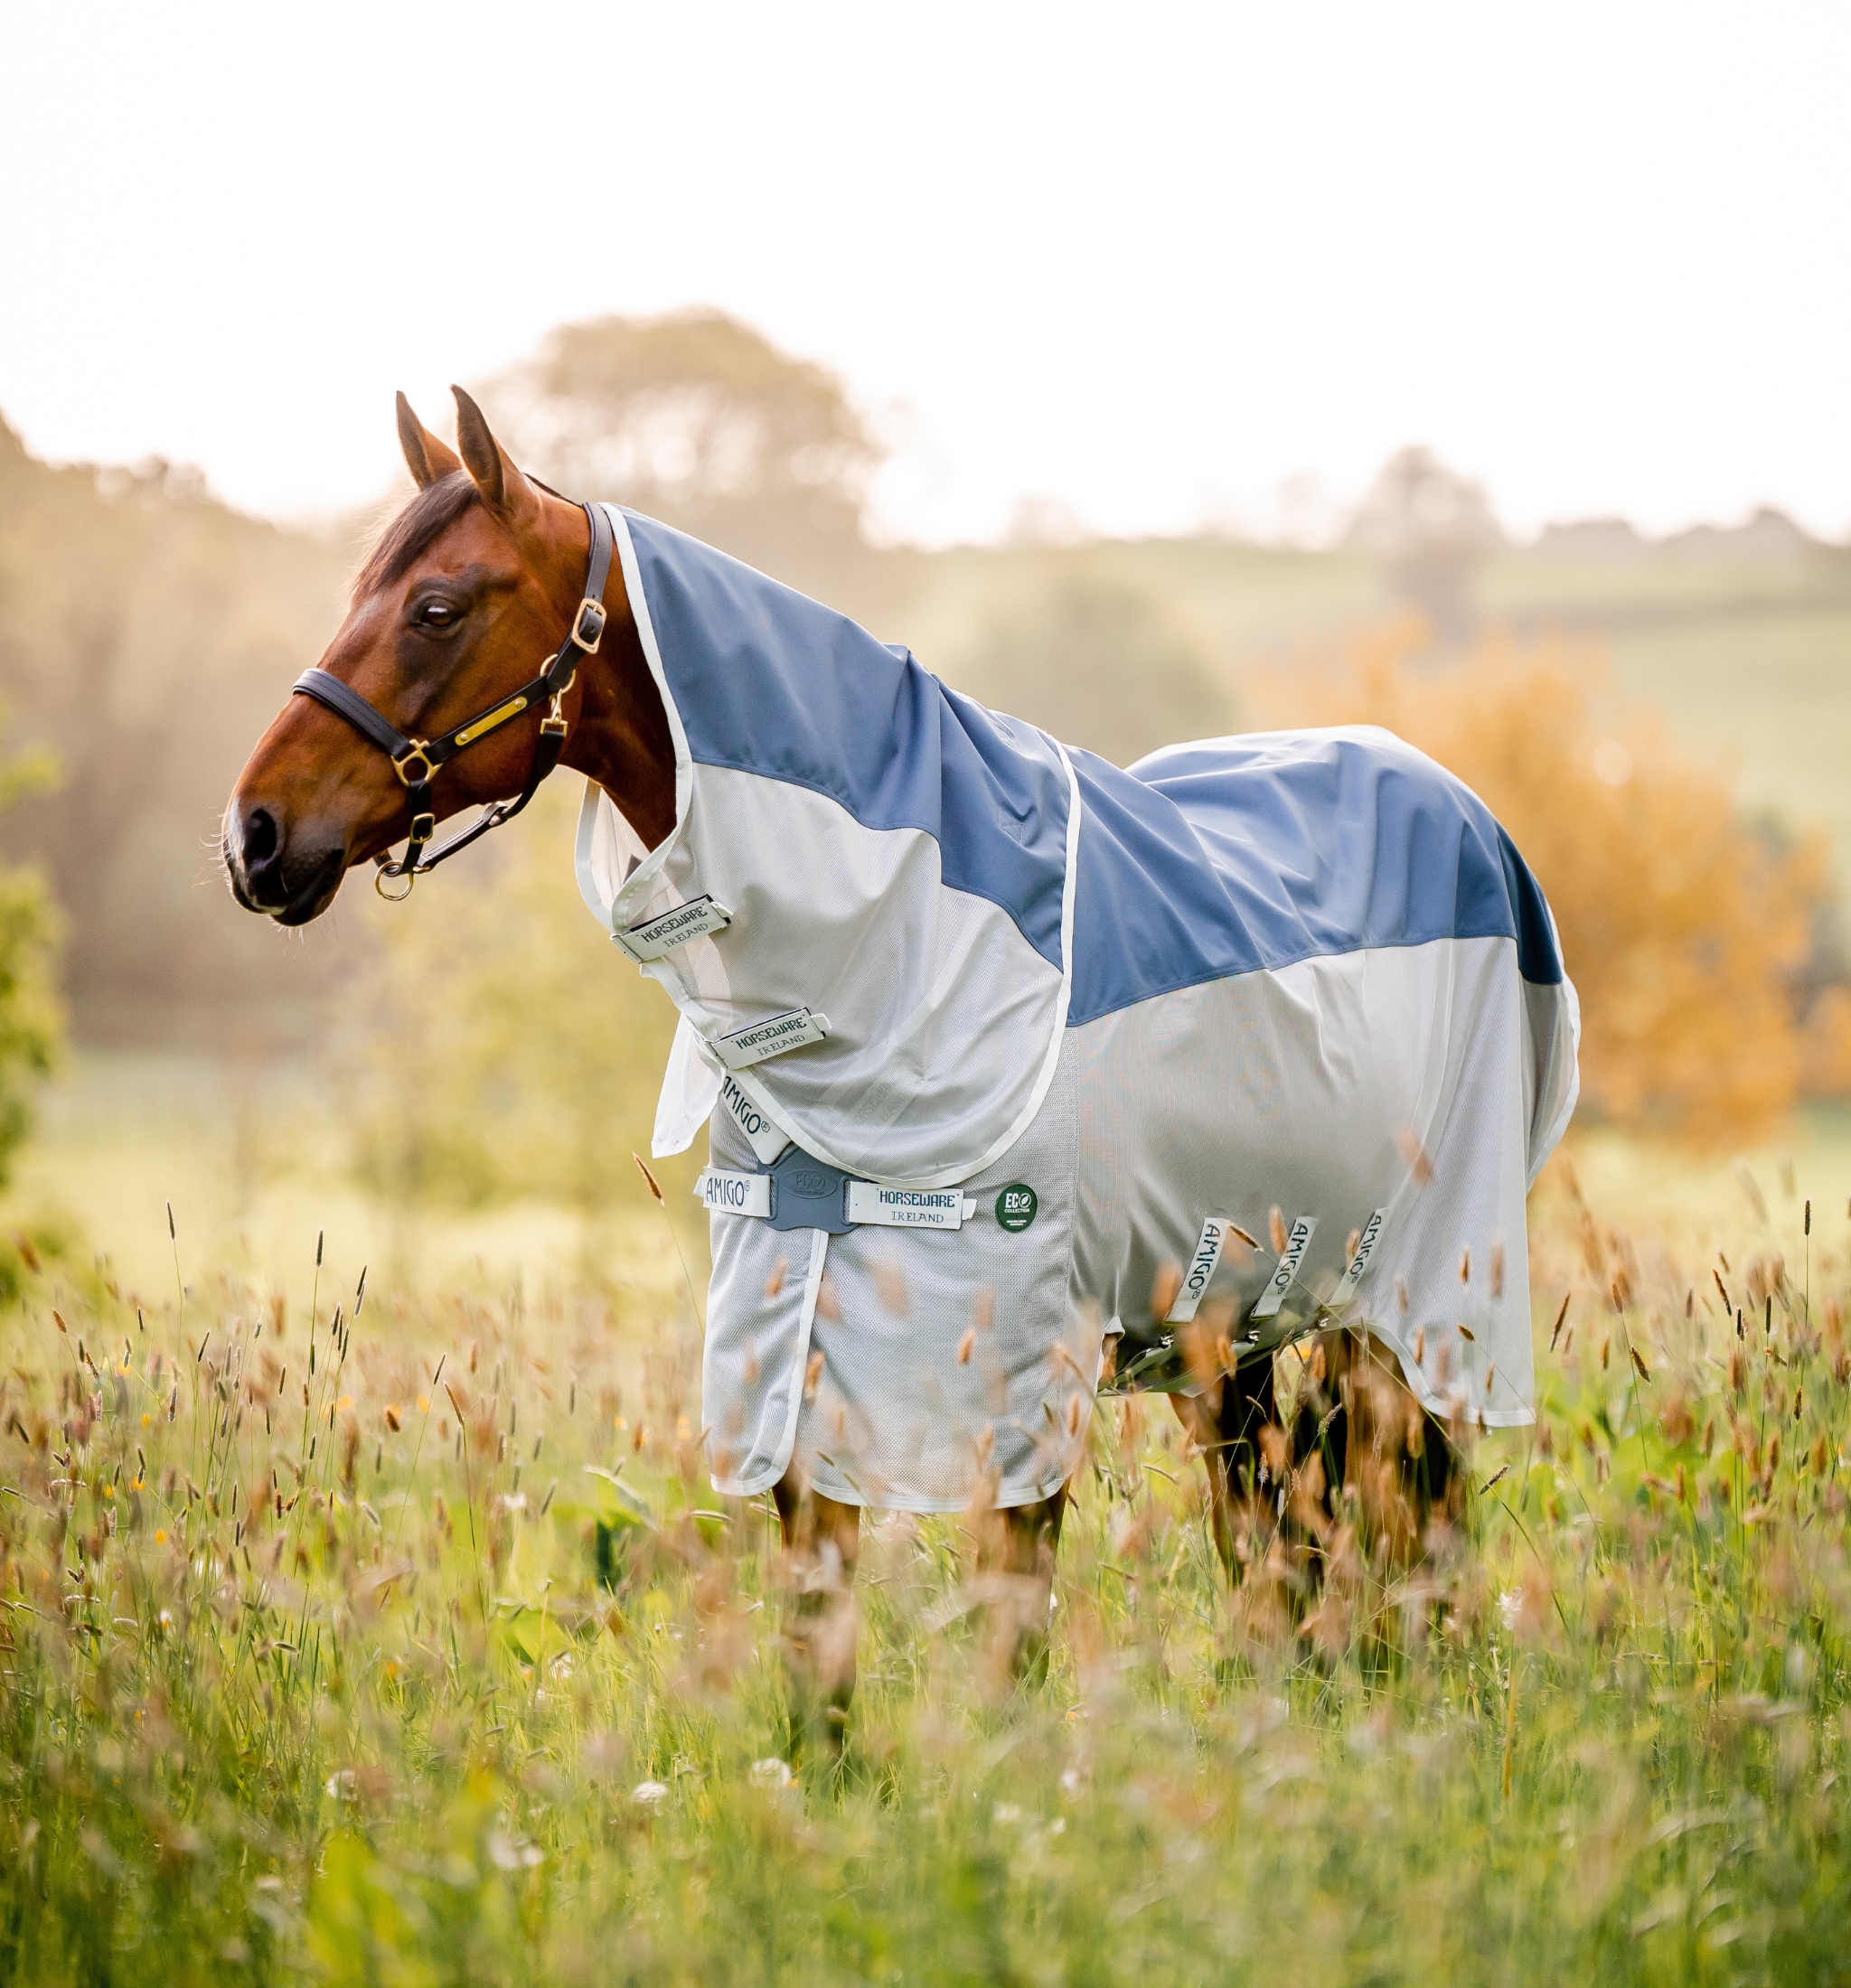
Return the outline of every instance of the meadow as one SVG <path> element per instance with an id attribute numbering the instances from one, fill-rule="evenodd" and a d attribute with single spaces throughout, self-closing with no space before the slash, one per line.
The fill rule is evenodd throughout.
<path id="1" fill-rule="evenodd" d="M 994 1647 L 964 1519 L 870 1520 L 861 1570 L 860 1686 L 841 1760 L 796 1743 L 781 1683 L 775 1527 L 766 1505 L 716 1498 L 696 1454 L 700 1228 L 684 1192 L 657 1207 L 640 1176 L 588 1252 L 546 1205 L 425 1219 L 410 1239 L 338 1172 L 308 1095 L 275 1083 L 238 1111 L 202 1065 L 80 1055 L 57 1083 L 9 1199 L 0 1410 L 0 1969 L 31 1981 L 991 1982 L 1838 1980 L 1851 1974 L 1851 1568 L 1846 1560 L 1851 1126 L 1821 1111 L 1739 1165 L 1587 1131 L 1549 1169 L 1531 1209 L 1540 1417 L 1534 1431 L 1469 1442 L 1472 1498 L 1413 1575 L 1386 1570 L 1353 1525 L 1329 1538 L 1323 1588 L 1300 1596 L 1266 1563 L 1230 1591 L 1209 1544 L 1198 1466 L 1162 1402 L 1101 1402 L 1061 1553 L 1048 1678 L 1016 1686 Z"/>
<path id="2" fill-rule="evenodd" d="M 1414 505 L 1399 537 L 1316 553 L 1213 538 L 932 551 L 866 537 L 862 492 L 879 454 L 836 381 L 715 314 L 564 327 L 503 387 L 525 460 L 559 487 L 617 493 L 855 613 L 950 682 L 1122 760 L 1167 740 L 1269 724 L 1373 719 L 1433 753 L 1477 788 L 1549 893 L 1583 1004 L 1583 1111 L 1530 1204 L 1538 1422 L 1510 1436 L 1461 1434 L 1470 1495 L 1413 1569 L 1396 1569 L 1346 1504 L 1321 1542 L 1322 1580 L 1263 1552 L 1236 1588 L 1217 1565 L 1202 1477 L 1167 1406 L 1098 1402 L 1062 1545 L 1045 1676 L 1019 1684 L 972 1543 L 986 1515 L 870 1519 L 859 1584 L 860 1688 L 839 1758 L 794 1723 L 784 1686 L 775 1516 L 715 1496 L 703 1474 L 697 1397 L 705 1235 L 687 1190 L 698 1155 L 662 1167 L 653 1200 L 630 1149 L 645 1139 L 672 1017 L 578 903 L 568 849 L 575 783 L 390 914 L 355 886 L 313 931 L 286 938 L 226 905 L 216 874 L 217 811 L 252 741 L 336 624 L 363 520 L 321 534 L 244 518 L 212 500 L 197 472 L 37 463 L 0 420 L 0 1978 L 59 1983 L 1555 1981 L 1851 1979 L 1846 1473 L 1851 1472 L 1851 982 L 1834 881 L 1851 874 L 1851 794 L 1835 746 L 1851 722 L 1851 559 L 1773 520 L 1646 544 L 1623 526 L 1549 534 L 1534 545 L 1435 538 Z M 644 446 L 682 395 L 692 462 L 743 425 L 765 443 L 744 480 Z M 1282 1356 L 1284 1395 L 1319 1385 L 1316 1363 Z"/>

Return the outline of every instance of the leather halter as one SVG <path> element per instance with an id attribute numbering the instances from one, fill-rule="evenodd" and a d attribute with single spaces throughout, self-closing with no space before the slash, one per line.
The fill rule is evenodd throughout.
<path id="1" fill-rule="evenodd" d="M 584 504 L 592 536 L 584 594 L 564 641 L 540 673 L 489 708 L 434 739 L 408 738 L 358 691 L 319 666 L 303 672 L 292 691 L 310 698 L 339 716 L 387 754 L 407 793 L 411 817 L 405 855 L 396 861 L 386 852 L 375 858 L 379 895 L 397 903 L 409 895 L 417 878 L 521 811 L 559 763 L 568 731 L 560 703 L 576 679 L 579 657 L 597 652 L 607 617 L 603 601 L 614 546 L 614 532 L 602 505 Z M 542 719 L 530 775 L 518 797 L 491 803 L 474 824 L 426 857 L 424 853 L 436 830 L 430 785 L 436 774 L 454 755 L 544 699 L 550 699 L 550 714 Z M 384 878 L 407 878 L 406 891 L 395 894 L 383 890 Z"/>

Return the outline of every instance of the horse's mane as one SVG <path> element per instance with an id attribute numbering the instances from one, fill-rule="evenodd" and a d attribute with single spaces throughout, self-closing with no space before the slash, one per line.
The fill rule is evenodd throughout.
<path id="1" fill-rule="evenodd" d="M 466 472 L 458 470 L 424 487 L 386 524 L 354 579 L 351 595 L 356 601 L 399 578 L 412 564 L 470 505 L 479 501 L 479 490 Z"/>

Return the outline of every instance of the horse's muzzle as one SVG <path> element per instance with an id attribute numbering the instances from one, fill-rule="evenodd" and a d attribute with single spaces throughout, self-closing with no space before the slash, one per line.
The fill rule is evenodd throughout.
<path id="1" fill-rule="evenodd" d="M 246 909 L 269 916 L 281 924 L 295 926 L 310 922 L 328 907 L 338 891 L 346 866 L 344 847 L 305 847 L 303 837 L 289 837 L 272 811 L 261 805 L 244 810 L 235 801 L 226 818 L 221 850 L 234 897 Z"/>

